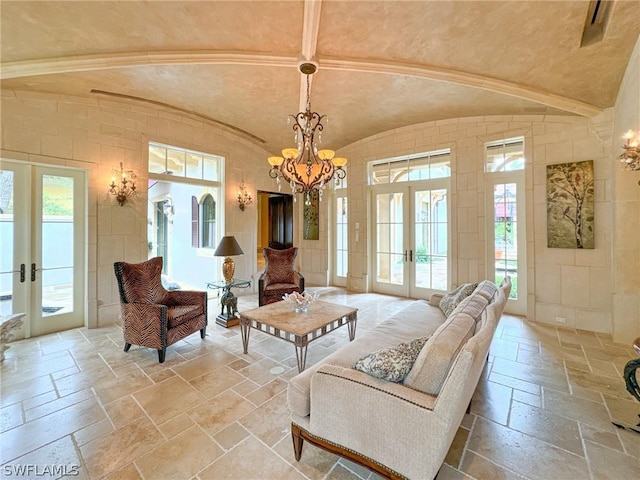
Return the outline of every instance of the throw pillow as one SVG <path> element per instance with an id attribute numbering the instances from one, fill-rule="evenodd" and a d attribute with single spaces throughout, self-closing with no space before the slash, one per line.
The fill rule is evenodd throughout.
<path id="1" fill-rule="evenodd" d="M 380 379 L 392 382 L 401 382 L 409 372 L 420 352 L 429 338 L 429 336 L 424 336 L 410 342 L 402 343 L 396 346 L 382 349 L 362 357 L 353 364 L 352 368 L 363 372 Z"/>
<path id="2" fill-rule="evenodd" d="M 470 295 L 477 288 L 478 284 L 476 283 L 467 283 L 461 285 L 453 291 L 444 295 L 440 301 L 439 306 L 442 311 L 447 318 L 453 312 L 456 307 L 462 300 Z"/>

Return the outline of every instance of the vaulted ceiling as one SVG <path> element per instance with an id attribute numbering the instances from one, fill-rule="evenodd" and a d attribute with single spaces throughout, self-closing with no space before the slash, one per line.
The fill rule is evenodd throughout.
<path id="1" fill-rule="evenodd" d="M 427 121 L 457 117 L 499 114 L 594 115 L 613 104 L 632 50 L 640 32 L 640 0 L 612 1 L 413 1 L 151 1 L 108 1 L 1 1 L 1 88 L 49 92 L 100 99 L 113 98 L 140 105 L 159 104 L 194 115 L 235 131 L 275 153 L 292 144 L 293 136 L 287 117 L 303 108 L 306 85 L 297 65 L 310 59 L 319 69 L 311 78 L 311 108 L 328 116 L 322 146 L 335 149 L 375 133 Z M 593 24 L 603 32 L 599 38 L 583 41 L 584 30 L 594 17 L 594 7 L 602 9 Z"/>

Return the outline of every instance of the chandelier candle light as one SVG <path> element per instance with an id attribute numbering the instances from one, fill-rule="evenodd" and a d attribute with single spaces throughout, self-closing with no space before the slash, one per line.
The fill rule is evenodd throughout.
<path id="1" fill-rule="evenodd" d="M 120 206 L 123 206 L 129 196 L 137 195 L 135 183 L 136 175 L 131 169 L 126 171 L 122 168 L 124 163 L 120 162 L 120 170 L 113 170 L 111 182 L 108 192 L 110 194 L 116 196 L 116 199 Z"/>
<path id="2" fill-rule="evenodd" d="M 290 115 L 289 119 L 294 121 L 294 137 L 297 147 L 282 149 L 282 157 L 272 156 L 267 159 L 271 167 L 269 174 L 271 178 L 276 179 L 280 190 L 281 177 L 289 184 L 294 194 L 301 193 L 305 195 L 305 205 L 311 205 L 311 192 L 318 191 L 320 201 L 323 191 L 333 179 L 337 185 L 347 175 L 343 168 L 347 162 L 347 158 L 335 157 L 335 151 L 326 149 L 318 150 L 316 143 L 316 132 L 318 142 L 321 143 L 321 138 L 324 127 L 322 122 L 327 116 L 311 111 L 310 102 L 310 76 L 317 71 L 316 65 L 311 63 L 302 63 L 299 67 L 300 72 L 306 75 L 306 108 L 304 112 L 300 112 L 295 115 Z"/>

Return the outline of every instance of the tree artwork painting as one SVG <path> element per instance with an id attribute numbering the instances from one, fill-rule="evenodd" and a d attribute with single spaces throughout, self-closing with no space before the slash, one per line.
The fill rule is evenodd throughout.
<path id="1" fill-rule="evenodd" d="M 547 217 L 547 245 L 551 248 L 567 248 L 594 249 L 594 185 L 593 160 L 579 162 L 550 165 L 546 168 Z"/>

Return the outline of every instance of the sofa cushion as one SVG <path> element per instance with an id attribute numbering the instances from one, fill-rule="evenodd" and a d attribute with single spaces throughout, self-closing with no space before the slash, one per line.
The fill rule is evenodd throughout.
<path id="1" fill-rule="evenodd" d="M 490 303 L 493 299 L 498 289 L 496 285 L 492 282 L 488 280 L 484 280 L 478 284 L 478 286 L 475 291 L 486 298 Z"/>
<path id="2" fill-rule="evenodd" d="M 429 337 L 425 336 L 416 339 L 410 342 L 404 342 L 396 346 L 384 348 L 375 352 L 366 355 L 355 362 L 351 367 L 355 369 L 377 378 L 392 382 L 399 382 L 403 380 L 410 370 L 419 354 Z"/>
<path id="3" fill-rule="evenodd" d="M 470 295 L 471 295 L 478 285 L 477 283 L 466 283 L 461 285 L 453 291 L 444 295 L 440 301 L 438 306 L 442 310 L 446 317 L 449 317 L 461 301 Z"/>
<path id="4" fill-rule="evenodd" d="M 436 331 L 427 342 L 421 351 L 413 366 L 403 382 L 407 386 L 426 393 L 434 395 L 438 394 L 450 368 L 458 353 L 467 340 L 472 336 L 476 325 L 475 319 L 463 312 L 458 312 L 453 315 L 442 325 Z"/>
<path id="5" fill-rule="evenodd" d="M 482 313 L 489 303 L 489 302 L 485 296 L 480 294 L 477 289 L 473 293 L 461 301 L 454 310 L 452 314 L 460 312 L 468 314 L 477 321 L 479 321 Z"/>
<path id="6" fill-rule="evenodd" d="M 174 328 L 196 317 L 205 314 L 203 305 L 179 305 L 177 306 L 169 306 L 167 309 L 167 314 L 168 328 Z"/>

